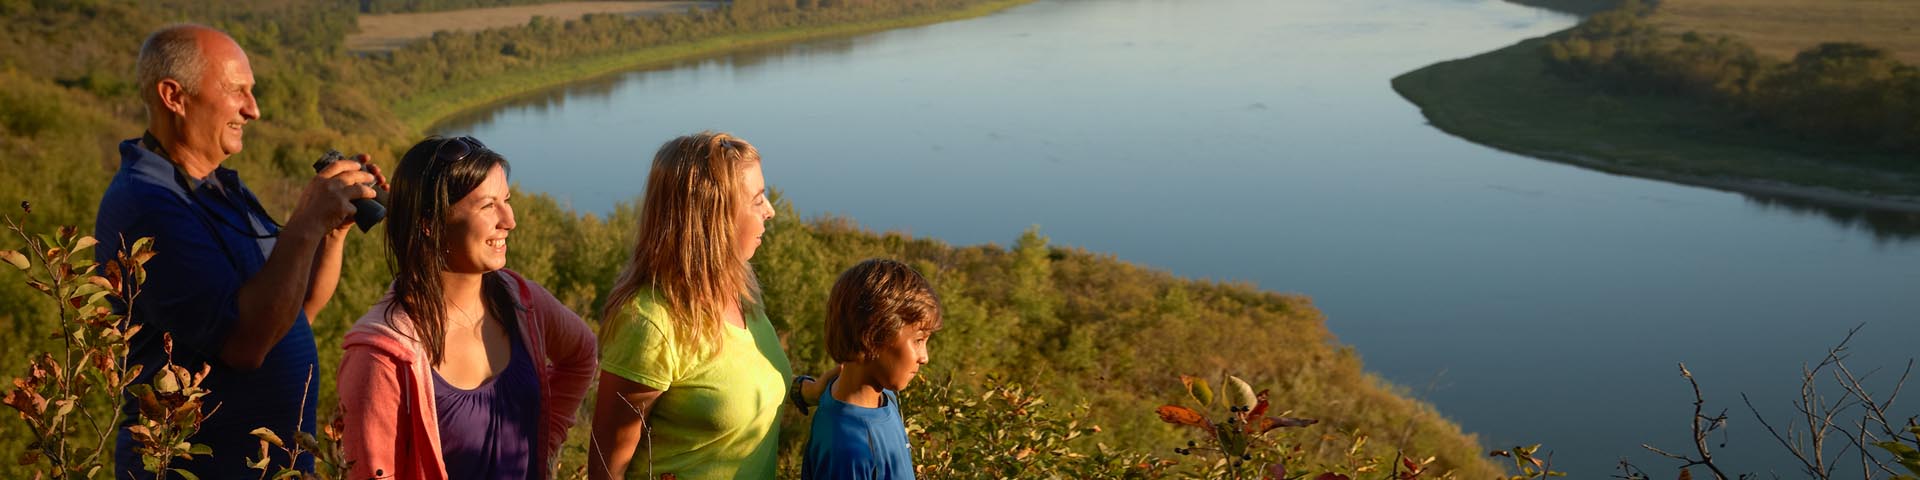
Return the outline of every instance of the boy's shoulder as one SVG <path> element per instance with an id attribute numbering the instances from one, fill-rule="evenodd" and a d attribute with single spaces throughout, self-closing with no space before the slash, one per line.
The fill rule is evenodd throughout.
<path id="1" fill-rule="evenodd" d="M 807 479 L 848 478 L 871 479 L 913 479 L 911 454 L 898 406 L 897 393 L 883 390 L 887 402 L 879 408 L 861 408 L 833 400 L 815 413 L 805 452 L 803 471 Z"/>

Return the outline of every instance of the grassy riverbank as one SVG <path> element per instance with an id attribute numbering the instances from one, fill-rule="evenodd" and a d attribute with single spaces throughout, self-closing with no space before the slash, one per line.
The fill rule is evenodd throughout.
<path id="1" fill-rule="evenodd" d="M 481 109 L 511 97 L 600 76 L 643 68 L 663 66 L 682 61 L 715 56 L 733 51 L 819 39 L 854 35 L 979 17 L 1033 1 L 1029 0 L 994 0 L 962 9 L 907 17 L 822 26 L 793 28 L 717 36 L 687 43 L 579 57 L 538 69 L 525 69 L 476 81 L 458 84 L 423 95 L 407 98 L 394 105 L 392 110 L 414 130 L 424 130 L 437 122 L 462 112 Z"/>
<path id="2" fill-rule="evenodd" d="M 1432 125 L 1454 135 L 1503 150 L 1608 172 L 1733 191 L 1804 199 L 1825 204 L 1920 211 L 1920 169 L 1896 155 L 1795 140 L 1742 125 L 1735 116 L 1715 106 L 1687 98 L 1607 93 L 1589 84 L 1566 80 L 1549 72 L 1542 53 L 1545 38 L 1535 38 L 1485 54 L 1436 64 L 1396 77 L 1391 83 L 1397 92 L 1420 107 Z"/>

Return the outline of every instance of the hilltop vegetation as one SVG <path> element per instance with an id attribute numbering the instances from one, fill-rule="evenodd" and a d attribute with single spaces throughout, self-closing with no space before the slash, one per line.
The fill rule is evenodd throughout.
<path id="1" fill-rule="evenodd" d="M 1620 93 L 1676 96 L 1723 107 L 1746 123 L 1830 145 L 1851 147 L 1836 150 L 1911 154 L 1906 162 L 1878 166 L 1887 169 L 1920 172 L 1920 137 L 1920 70 L 1899 61 L 1886 49 L 1853 42 L 1822 42 L 1799 52 L 1786 62 L 1762 55 L 1740 38 L 1689 31 L 1676 35 L 1643 18 L 1654 10 L 1631 0 L 1621 8 L 1595 15 L 1571 30 L 1555 36 L 1546 45 L 1547 64 L 1558 75 Z"/>
<path id="2" fill-rule="evenodd" d="M 90 230 L 96 202 L 117 165 L 116 141 L 139 135 L 144 121 L 132 85 L 133 56 L 145 32 L 168 23 L 193 20 L 231 32 L 250 53 L 264 118 L 248 127 L 246 149 L 225 164 L 236 169 L 282 219 L 315 158 L 328 148 L 369 152 L 389 167 L 425 124 L 452 112 L 585 75 L 751 44 L 904 25 L 990 12 L 1019 0 L 971 0 L 739 2 L 721 10 L 644 18 L 600 16 L 464 34 L 442 34 L 389 55 L 362 57 L 346 54 L 343 44 L 358 11 L 411 11 L 454 6 L 455 2 L 310 2 L 286 0 L 239 2 L 0 2 L 0 166 L 0 191 L 11 216 L 18 201 L 32 201 L 36 227 L 71 224 Z M 867 256 L 905 259 L 936 281 L 947 304 L 948 327 L 935 342 L 929 377 L 973 389 L 994 375 L 1064 410 L 1085 404 L 1084 422 L 1102 426 L 1096 441 L 1071 444 L 1080 451 L 1100 450 L 1094 443 L 1164 457 L 1189 437 L 1154 416 L 1154 407 L 1181 399 L 1179 375 L 1237 375 L 1271 391 L 1275 410 L 1322 421 L 1288 438 L 1310 461 L 1351 466 L 1353 456 L 1438 455 L 1433 468 L 1480 479 L 1495 473 L 1475 441 L 1426 405 L 1363 370 L 1358 354 L 1336 342 L 1308 298 L 1261 291 L 1251 285 L 1190 280 L 1133 266 L 1110 256 L 1052 246 L 1035 230 L 1010 245 L 952 246 L 930 239 L 866 231 L 844 218 L 803 219 L 794 205 L 780 201 L 780 212 L 756 261 L 773 318 L 799 371 L 819 371 L 828 364 L 819 340 L 825 291 L 838 271 Z M 593 312 L 627 253 L 636 209 L 624 204 L 608 217 L 569 211 L 546 195 L 520 195 L 511 267 L 546 286 L 577 312 Z M 377 235 L 355 235 L 333 305 L 313 322 L 324 369 L 335 367 L 346 326 L 381 294 L 388 280 Z M 0 285 L 0 340 L 23 353 L 58 349 L 52 308 L 10 276 Z M 12 418 L 1 423 L 0 451 L 21 452 L 26 441 Z M 14 376 L 26 361 L 25 354 L 0 357 L 0 371 Z M 322 416 L 336 404 L 331 380 L 322 381 Z M 582 435 L 575 435 L 566 464 L 579 465 Z M 994 443 L 976 440 L 952 447 L 992 452 Z M 25 472 L 8 461 L 0 477 L 21 477 Z M 791 421 L 789 443 L 800 439 L 799 423 Z M 8 236 L 0 248 L 19 248 Z M 1350 450 L 1361 436 L 1373 440 Z"/>
<path id="3" fill-rule="evenodd" d="M 1703 35 L 1723 35 L 1735 38 L 1753 47 L 1758 54 L 1778 60 L 1787 60 L 1822 43 L 1842 42 L 1862 44 L 1884 50 L 1896 59 L 1908 65 L 1920 65 L 1920 28 L 1920 10 L 1909 0 L 1661 0 L 1647 21 L 1668 32 L 1696 32 Z"/>
<path id="4" fill-rule="evenodd" d="M 1572 29 L 1474 57 L 1434 65 L 1394 78 L 1394 89 L 1419 106 L 1436 127 L 1474 141 L 1510 151 L 1606 171 L 1739 191 L 1791 197 L 1828 204 L 1920 211 L 1920 99 L 1920 73 L 1877 46 L 1848 43 L 1822 44 L 1785 61 L 1758 54 L 1739 37 L 1664 30 L 1639 2 L 1627 2 L 1622 8 L 1591 16 Z M 1829 29 L 1847 28 L 1841 23 L 1829 23 Z"/>

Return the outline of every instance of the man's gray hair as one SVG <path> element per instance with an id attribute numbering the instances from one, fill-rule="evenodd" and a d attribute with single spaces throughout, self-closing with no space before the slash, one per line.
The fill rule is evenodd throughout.
<path id="1" fill-rule="evenodd" d="M 144 101 L 151 106 L 159 104 L 157 86 L 162 80 L 170 78 L 180 83 L 189 95 L 197 93 L 206 62 L 197 38 L 197 31 L 214 29 L 198 24 L 174 24 L 151 33 L 142 44 L 136 67 L 136 84 Z"/>

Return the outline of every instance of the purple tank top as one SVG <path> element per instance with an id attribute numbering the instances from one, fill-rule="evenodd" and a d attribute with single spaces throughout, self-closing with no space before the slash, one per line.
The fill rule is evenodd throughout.
<path id="1" fill-rule="evenodd" d="M 540 383 L 534 363 L 515 330 L 509 326 L 511 355 L 508 366 L 498 374 L 471 390 L 463 390 L 449 384 L 435 370 L 433 377 L 442 455 L 449 478 L 466 479 L 520 480 L 537 478 L 542 464 L 534 447 L 539 437 Z"/>

